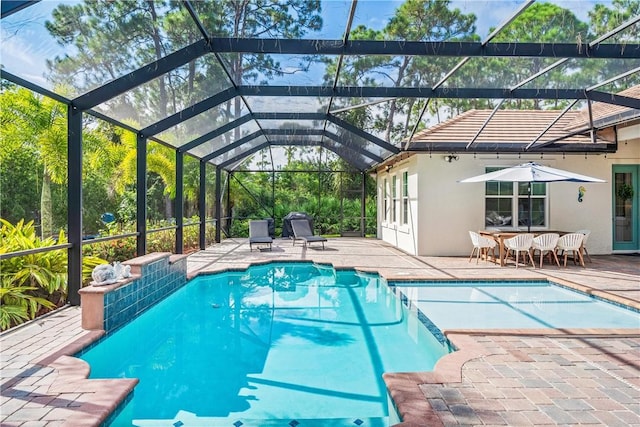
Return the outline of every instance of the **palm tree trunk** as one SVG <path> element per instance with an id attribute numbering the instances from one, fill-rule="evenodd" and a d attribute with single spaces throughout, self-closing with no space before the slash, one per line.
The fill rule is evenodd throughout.
<path id="1" fill-rule="evenodd" d="M 173 216 L 173 205 L 171 197 L 168 195 L 164 195 L 165 209 L 165 218 L 172 218 Z"/>

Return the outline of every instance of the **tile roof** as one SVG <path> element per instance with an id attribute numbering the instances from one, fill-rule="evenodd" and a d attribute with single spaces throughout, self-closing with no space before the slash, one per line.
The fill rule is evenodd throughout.
<path id="1" fill-rule="evenodd" d="M 577 111 L 567 111 L 550 129 L 545 130 L 562 112 L 558 110 L 497 110 L 483 129 L 487 119 L 492 115 L 492 110 L 471 110 L 417 133 L 413 138 L 413 143 L 416 147 L 428 144 L 467 144 L 473 141 L 477 144 L 528 144 L 534 141 L 538 144 L 561 140 L 563 144 L 587 144 L 592 142 L 588 133 L 589 127 L 589 113 L 587 108 Z M 640 118 L 640 110 L 596 101 L 592 106 L 592 114 L 595 126 L 600 129 L 624 122 Z M 640 99 L 640 84 L 617 94 Z M 596 142 L 601 142 L 602 135 L 598 134 Z"/>
<path id="2" fill-rule="evenodd" d="M 560 115 L 562 111 L 552 110 L 498 110 L 475 140 L 478 143 L 531 143 Z M 470 110 L 460 115 L 418 133 L 413 138 L 413 142 L 430 143 L 467 143 L 471 142 L 491 114 L 493 110 Z M 569 111 L 537 141 L 542 143 L 569 135 L 566 128 L 581 112 Z M 575 135 L 567 138 L 564 142 L 586 143 L 590 142 L 590 138 L 582 135 Z"/>
<path id="3" fill-rule="evenodd" d="M 609 126 L 630 120 L 640 118 L 640 110 L 612 104 L 600 102 L 594 102 L 591 107 L 594 124 L 597 128 Z M 567 130 L 573 131 L 589 127 L 589 113 L 587 108 L 584 108 L 567 127 Z M 637 85 L 618 93 L 618 95 L 640 99 L 640 85 Z"/>

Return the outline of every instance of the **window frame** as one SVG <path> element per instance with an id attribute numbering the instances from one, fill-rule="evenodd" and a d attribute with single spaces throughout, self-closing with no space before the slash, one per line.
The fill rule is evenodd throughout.
<path id="1" fill-rule="evenodd" d="M 396 223 L 397 223 L 397 216 L 398 204 L 399 204 L 397 187 L 398 183 L 397 184 L 398 179 L 396 174 L 395 174 L 393 175 L 392 176 L 392 188 L 391 186 L 392 194 L 392 203 L 391 222 Z"/>
<path id="2" fill-rule="evenodd" d="M 383 180 L 382 196 L 383 204 L 383 221 L 387 223 L 389 215 L 388 208 L 389 203 L 388 184 L 388 180 L 386 176 Z"/>
<path id="3" fill-rule="evenodd" d="M 407 226 L 409 215 L 409 202 L 408 179 L 408 171 L 403 171 L 402 174 L 401 184 L 402 186 L 402 204 L 401 208 L 402 224 Z"/>
<path id="4" fill-rule="evenodd" d="M 527 227 L 526 221 L 527 217 L 526 212 L 524 218 L 521 218 L 520 211 L 520 201 L 529 199 L 526 190 L 521 195 L 520 191 L 521 185 L 525 186 L 529 184 L 528 182 L 493 181 L 485 183 L 484 198 L 484 227 L 488 227 L 502 229 L 515 229 Z M 530 229 L 536 229 L 543 230 L 549 228 L 549 188 L 548 183 L 540 182 L 532 182 L 532 188 L 531 201 L 533 206 L 535 200 L 543 199 L 543 225 L 531 225 Z M 488 208 L 488 199 L 499 200 L 497 199 L 510 200 L 510 224 L 494 224 L 487 222 L 491 212 Z M 505 166 L 485 166 L 485 172 L 487 173 L 506 168 Z M 511 184 L 511 193 L 507 194 L 503 193 L 500 187 L 506 184 Z M 542 186 L 544 194 L 536 194 L 535 186 Z M 489 194 L 490 185 L 494 185 L 498 184 L 496 192 Z M 524 219 L 525 223 L 521 224 Z"/>

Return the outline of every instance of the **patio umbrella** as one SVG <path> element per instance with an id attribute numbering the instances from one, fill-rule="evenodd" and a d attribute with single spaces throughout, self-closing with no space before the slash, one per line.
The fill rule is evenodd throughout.
<path id="1" fill-rule="evenodd" d="M 466 183 L 492 181 L 515 182 L 526 182 L 529 184 L 527 189 L 528 195 L 528 230 L 529 232 L 532 219 L 531 188 L 531 183 L 536 182 L 553 182 L 557 181 L 574 182 L 595 182 L 604 183 L 604 180 L 549 167 L 538 164 L 534 162 L 529 162 L 496 171 L 468 178 L 459 182 Z"/>

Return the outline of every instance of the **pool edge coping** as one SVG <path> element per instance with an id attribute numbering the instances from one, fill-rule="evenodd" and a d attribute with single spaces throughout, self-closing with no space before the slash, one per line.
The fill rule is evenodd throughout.
<path id="1" fill-rule="evenodd" d="M 86 331 L 72 341 L 34 361 L 32 366 L 49 369 L 54 377 L 48 385 L 38 391 L 37 397 L 59 399 L 61 395 L 84 395 L 90 399 L 77 399 L 69 402 L 67 406 L 60 408 L 66 411 L 67 417 L 61 426 L 78 427 L 101 426 L 108 418 L 131 393 L 140 380 L 133 378 L 89 379 L 90 367 L 85 361 L 74 356 L 77 352 L 101 339 L 106 333 L 101 330 Z M 3 393 L 11 390 L 16 383 L 10 381 L 3 383 Z"/>

